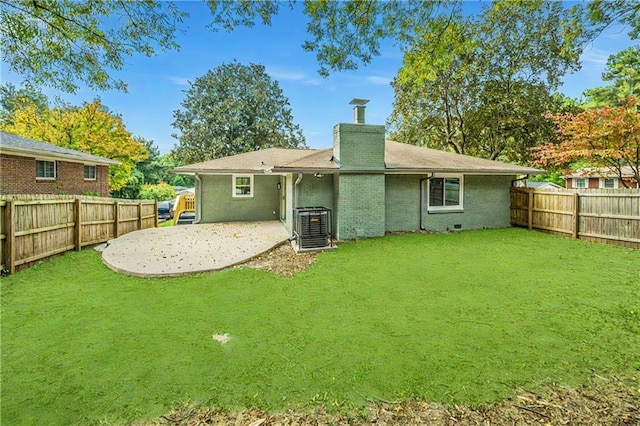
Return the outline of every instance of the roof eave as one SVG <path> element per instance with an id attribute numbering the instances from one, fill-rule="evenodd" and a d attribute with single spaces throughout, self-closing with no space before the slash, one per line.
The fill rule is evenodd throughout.
<path id="1" fill-rule="evenodd" d="M 106 166 L 113 165 L 121 165 L 120 161 L 104 158 L 90 158 L 68 154 L 47 151 L 27 149 L 28 148 L 21 148 L 2 146 L 0 148 L 0 153 L 4 153 L 8 155 L 25 156 L 37 158 L 49 158 L 70 161 L 68 162 L 89 163 L 94 163 L 97 165 L 102 165 Z"/>
<path id="2" fill-rule="evenodd" d="M 441 168 L 423 168 L 419 169 L 415 168 L 388 168 L 384 171 L 389 174 L 422 174 L 429 173 L 454 174 L 477 175 L 524 175 L 545 174 L 547 171 L 535 169 L 506 169 L 502 170 L 480 169 Z"/>

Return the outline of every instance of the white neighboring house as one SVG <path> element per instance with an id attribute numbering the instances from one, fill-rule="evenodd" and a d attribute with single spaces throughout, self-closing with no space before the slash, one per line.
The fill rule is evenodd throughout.
<path id="1" fill-rule="evenodd" d="M 566 180 L 566 189 L 611 189 L 624 188 L 623 180 L 629 188 L 640 188 L 639 182 L 635 179 L 633 171 L 631 167 L 622 167 L 622 181 L 617 171 L 608 167 L 602 167 L 584 168 L 576 170 L 569 174 L 563 176 Z"/>

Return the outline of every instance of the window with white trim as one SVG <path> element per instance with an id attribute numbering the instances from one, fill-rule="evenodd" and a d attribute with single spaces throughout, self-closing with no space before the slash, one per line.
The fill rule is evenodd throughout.
<path id="1" fill-rule="evenodd" d="M 235 198 L 249 198 L 253 197 L 253 175 L 232 175 L 232 196 Z"/>
<path id="2" fill-rule="evenodd" d="M 601 178 L 600 181 L 601 188 L 610 189 L 614 189 L 618 187 L 617 182 L 617 178 Z"/>
<path id="3" fill-rule="evenodd" d="M 427 197 L 429 210 L 463 210 L 463 175 L 452 175 L 450 176 L 435 177 L 428 180 L 428 195 Z"/>
<path id="4" fill-rule="evenodd" d="M 573 188 L 587 188 L 587 179 L 583 178 L 573 178 Z"/>
<path id="5" fill-rule="evenodd" d="M 42 179 L 55 180 L 56 176 L 56 161 L 36 160 L 36 179 Z"/>
<path id="6" fill-rule="evenodd" d="M 87 180 L 96 180 L 96 166 L 94 165 L 85 165 L 84 168 L 84 179 Z"/>

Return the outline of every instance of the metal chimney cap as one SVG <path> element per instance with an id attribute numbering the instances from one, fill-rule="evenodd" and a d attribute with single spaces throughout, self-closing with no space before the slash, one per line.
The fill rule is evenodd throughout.
<path id="1" fill-rule="evenodd" d="M 352 105 L 364 106 L 365 105 L 370 101 L 365 99 L 363 99 L 355 98 L 351 100 L 349 104 Z"/>

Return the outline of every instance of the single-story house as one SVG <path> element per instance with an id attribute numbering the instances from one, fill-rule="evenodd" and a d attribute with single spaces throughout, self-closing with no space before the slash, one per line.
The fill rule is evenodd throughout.
<path id="1" fill-rule="evenodd" d="M 569 189 L 578 189 L 582 188 L 593 189 L 611 189 L 624 188 L 623 180 L 629 188 L 640 188 L 640 184 L 635 178 L 632 168 L 629 166 L 623 166 L 621 169 L 621 176 L 616 169 L 608 167 L 595 167 L 578 169 L 563 176 L 566 180 L 566 187 Z"/>
<path id="2" fill-rule="evenodd" d="M 71 194 L 96 193 L 104 197 L 109 196 L 108 175 L 108 166 L 121 164 L 117 161 L 27 138 L 3 131 L 0 134 L 0 194 L 55 194 L 64 193 Z"/>
<path id="3" fill-rule="evenodd" d="M 296 207 L 323 207 L 332 210 L 333 236 L 340 240 L 380 236 L 388 232 L 421 230 L 438 231 L 506 227 L 510 226 L 510 186 L 518 176 L 545 173 L 540 170 L 385 140 L 385 126 L 364 124 L 364 106 L 358 105 L 355 112 L 356 122 L 337 124 L 333 131 L 333 147 L 326 149 L 298 149 L 270 148 L 175 168 L 176 173 L 194 175 L 196 184 L 196 222 L 252 221 L 278 219 L 293 233 Z"/>

